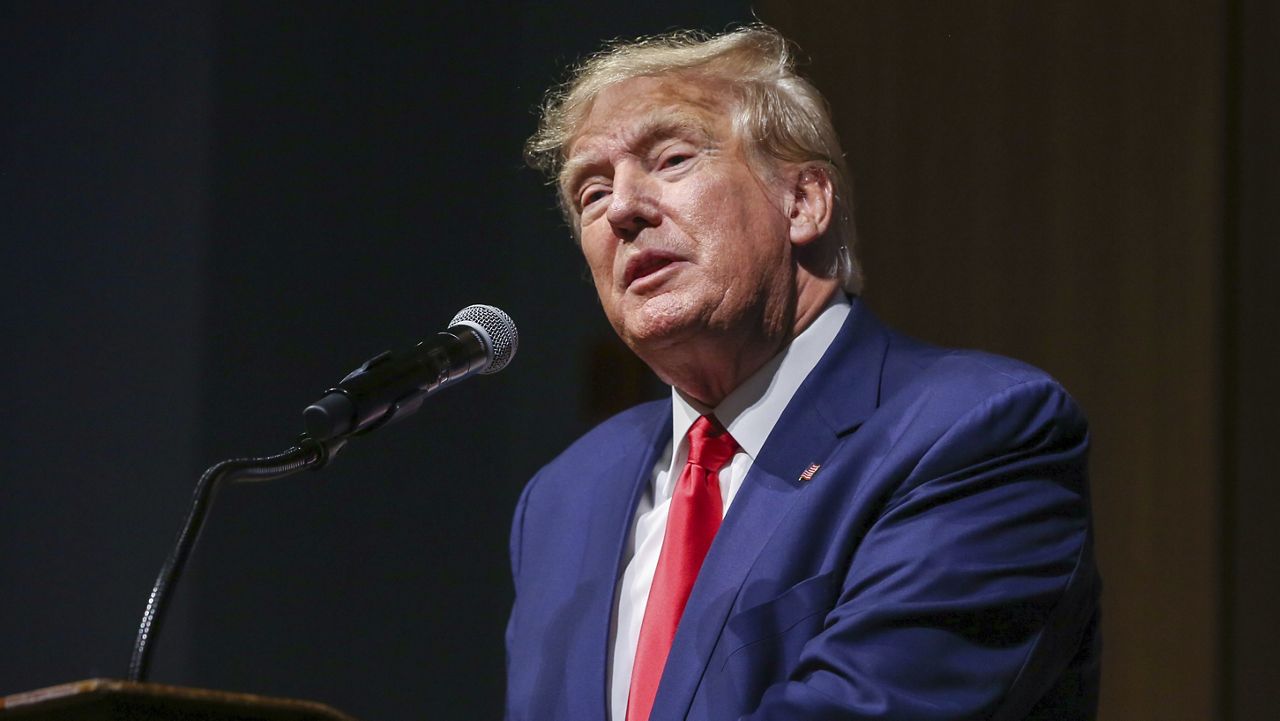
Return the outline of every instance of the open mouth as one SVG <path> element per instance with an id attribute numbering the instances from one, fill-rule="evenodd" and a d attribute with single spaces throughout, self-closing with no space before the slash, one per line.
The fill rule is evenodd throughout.
<path id="1" fill-rule="evenodd" d="M 630 276 L 628 284 L 633 283 L 661 270 L 673 262 L 673 258 L 654 256 L 642 259 L 636 265 L 629 273 Z"/>
<path id="2" fill-rule="evenodd" d="M 679 257 L 671 253 L 661 251 L 647 250 L 639 253 L 628 261 L 625 271 L 625 283 L 627 287 L 659 273 L 673 264 L 682 261 Z"/>

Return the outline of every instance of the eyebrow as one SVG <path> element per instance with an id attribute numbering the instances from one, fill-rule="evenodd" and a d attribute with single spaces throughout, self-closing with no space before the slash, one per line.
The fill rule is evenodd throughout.
<path id="1" fill-rule="evenodd" d="M 676 110 L 671 112 L 651 113 L 629 132 L 632 138 L 629 142 L 635 150 L 643 152 L 662 140 L 677 137 L 691 137 L 699 142 L 706 143 L 714 136 L 710 128 L 703 119 L 691 113 Z M 559 174 L 561 192 L 567 192 L 575 187 L 594 168 L 601 164 L 600 157 L 589 155 L 573 157 L 566 160 Z"/>

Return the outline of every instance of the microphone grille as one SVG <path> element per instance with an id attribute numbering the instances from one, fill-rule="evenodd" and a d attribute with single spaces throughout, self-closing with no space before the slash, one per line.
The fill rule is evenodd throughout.
<path id="1" fill-rule="evenodd" d="M 489 344 L 491 355 L 490 361 L 479 373 L 486 374 L 495 373 L 505 368 L 513 358 L 518 347 L 518 334 L 515 324 L 505 312 L 493 306 L 481 304 L 474 304 L 466 307 L 459 311 L 450 322 L 448 326 L 466 325 L 482 333 Z"/>

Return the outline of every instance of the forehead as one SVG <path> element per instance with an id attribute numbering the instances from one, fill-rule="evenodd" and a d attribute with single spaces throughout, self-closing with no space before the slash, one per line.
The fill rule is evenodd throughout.
<path id="1" fill-rule="evenodd" d="M 582 162 L 590 162 L 590 158 L 617 148 L 629 148 L 658 136 L 693 134 L 704 135 L 710 140 L 726 140 L 731 133 L 730 96 L 721 84 L 699 79 L 674 76 L 632 78 L 609 86 L 597 96 L 575 134 L 567 144 L 566 161 L 561 177 L 567 179 Z"/>

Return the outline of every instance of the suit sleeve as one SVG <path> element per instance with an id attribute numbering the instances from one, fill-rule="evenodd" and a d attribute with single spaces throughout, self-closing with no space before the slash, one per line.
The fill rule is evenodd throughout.
<path id="1" fill-rule="evenodd" d="M 514 512 L 509 544 L 511 571 L 515 594 L 520 594 L 520 573 L 522 554 L 524 524 L 528 501 L 539 476 L 535 476 L 525 487 L 521 493 Z M 511 679 L 511 665 L 513 661 L 513 643 L 516 632 L 516 615 L 513 610 L 509 618 L 505 632 L 506 664 L 506 678 Z M 515 718 L 511 705 L 511 699 L 509 693 L 504 707 L 504 719 L 508 721 Z"/>
<path id="2" fill-rule="evenodd" d="M 957 416 L 958 420 L 912 453 L 917 459 L 901 482 L 886 492 L 883 505 L 852 552 L 835 605 L 825 617 L 821 632 L 806 642 L 786 681 L 768 687 L 758 707 L 744 718 L 753 721 L 809 721 L 819 719 L 1022 719 L 1061 679 L 1093 617 L 1098 589 L 1092 555 L 1085 465 L 1088 441 L 1085 420 L 1064 390 L 1049 380 L 1039 380 L 1003 389 Z"/>

